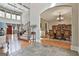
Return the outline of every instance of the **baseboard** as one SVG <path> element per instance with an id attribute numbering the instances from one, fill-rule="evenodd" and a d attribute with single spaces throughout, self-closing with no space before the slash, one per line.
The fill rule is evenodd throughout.
<path id="1" fill-rule="evenodd" d="M 79 52 L 79 47 L 77 46 L 72 46 L 71 44 L 71 50 L 73 50 Z"/>
<path id="2" fill-rule="evenodd" d="M 78 54 L 79 52 L 79 46 L 78 48 Z"/>

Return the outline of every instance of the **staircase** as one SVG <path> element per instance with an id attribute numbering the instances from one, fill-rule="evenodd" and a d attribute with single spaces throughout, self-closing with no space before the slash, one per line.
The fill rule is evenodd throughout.
<path id="1" fill-rule="evenodd" d="M 26 40 L 30 39 L 30 35 L 31 31 L 30 22 L 27 22 L 26 24 L 22 26 L 22 32 L 21 30 L 22 34 L 20 35 L 20 39 L 22 39 Z"/>

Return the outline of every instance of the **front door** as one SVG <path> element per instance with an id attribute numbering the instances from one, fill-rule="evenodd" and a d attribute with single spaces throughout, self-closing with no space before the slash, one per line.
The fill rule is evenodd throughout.
<path id="1" fill-rule="evenodd" d="M 7 25 L 7 34 L 12 34 L 12 25 Z"/>

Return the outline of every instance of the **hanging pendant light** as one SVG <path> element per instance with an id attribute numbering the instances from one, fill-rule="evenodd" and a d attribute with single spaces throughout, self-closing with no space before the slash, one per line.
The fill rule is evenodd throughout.
<path id="1" fill-rule="evenodd" d="M 57 18 L 57 21 L 63 21 L 64 18 L 61 14 L 60 12 Z"/>

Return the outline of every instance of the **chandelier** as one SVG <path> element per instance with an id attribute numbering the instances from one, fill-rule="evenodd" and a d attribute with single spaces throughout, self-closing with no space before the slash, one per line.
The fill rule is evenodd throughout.
<path id="1" fill-rule="evenodd" d="M 60 12 L 57 18 L 57 21 L 63 21 L 64 18 L 61 14 Z"/>

